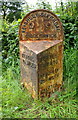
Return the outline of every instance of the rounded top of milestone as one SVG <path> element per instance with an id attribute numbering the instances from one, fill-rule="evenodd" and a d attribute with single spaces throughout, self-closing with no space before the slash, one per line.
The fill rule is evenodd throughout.
<path id="1" fill-rule="evenodd" d="M 55 40 L 63 40 L 64 34 L 63 36 L 63 31 L 62 24 L 60 20 L 55 14 L 48 10 L 40 9 L 39 10 L 35 10 L 27 14 L 23 19 L 20 25 L 19 32 L 19 36 L 21 41 L 31 41 L 46 40 L 52 40 L 50 41 Z"/>

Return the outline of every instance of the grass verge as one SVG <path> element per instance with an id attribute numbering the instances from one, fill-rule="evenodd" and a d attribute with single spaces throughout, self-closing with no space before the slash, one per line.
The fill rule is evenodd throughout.
<path id="1" fill-rule="evenodd" d="M 1 113 L 2 118 L 77 118 L 77 108 L 76 91 L 76 55 L 77 51 L 73 49 L 70 50 L 66 50 L 64 53 L 64 80 L 63 91 L 59 92 L 58 91 L 53 94 L 50 98 L 45 100 L 45 102 L 39 101 L 41 100 L 36 100 L 32 99 L 31 95 L 29 94 L 27 90 L 23 88 L 20 84 L 20 71 L 19 66 L 16 66 L 12 65 L 12 66 L 6 69 L 8 70 L 3 72 L 3 76 L 0 77 L 2 88 L 1 86 L 2 95 L 1 93 L 2 106 L 0 107 Z"/>

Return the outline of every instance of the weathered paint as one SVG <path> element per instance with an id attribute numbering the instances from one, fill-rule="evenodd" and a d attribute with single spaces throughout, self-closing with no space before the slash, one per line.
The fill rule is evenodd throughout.
<path id="1" fill-rule="evenodd" d="M 63 69 L 62 64 L 62 60 L 63 52 L 62 54 L 63 44 L 61 40 L 59 43 L 59 39 L 57 42 L 53 41 L 38 41 L 34 42 L 30 41 L 31 42 L 24 41 L 20 41 L 20 51 L 21 67 L 21 71 L 22 81 L 26 87 L 35 99 L 35 97 L 43 97 L 43 93 L 45 97 L 46 96 L 50 97 L 53 91 L 54 93 L 55 89 L 59 89 L 62 84 L 62 71 Z"/>
<path id="2" fill-rule="evenodd" d="M 63 32 L 62 25 L 59 19 L 56 15 L 51 12 L 47 10 L 43 10 L 39 9 L 41 10 L 36 10 L 31 12 L 25 16 L 20 25 L 19 35 L 20 39 L 20 40 L 24 41 L 25 39 L 25 41 L 30 40 L 34 41 L 39 40 L 63 40 Z"/>
<path id="3" fill-rule="evenodd" d="M 21 81 L 24 85 L 29 91 L 32 95 L 33 98 L 39 98 L 50 97 L 55 90 L 59 90 L 62 84 L 63 65 L 62 61 L 63 55 L 63 32 L 62 25 L 58 17 L 51 12 L 46 10 L 36 10 L 31 12 L 25 16 L 20 25 L 19 35 L 20 39 L 20 51 L 21 75 L 22 81 Z"/>

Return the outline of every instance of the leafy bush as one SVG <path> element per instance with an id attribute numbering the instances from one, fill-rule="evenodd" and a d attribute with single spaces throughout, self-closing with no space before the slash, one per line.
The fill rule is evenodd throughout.
<path id="1" fill-rule="evenodd" d="M 74 17 L 70 15 L 69 17 L 68 14 L 64 14 L 66 15 L 61 16 L 61 19 L 63 24 L 65 39 L 65 48 L 67 49 L 71 47 L 76 48 L 77 48 L 78 34 L 77 35 L 78 27 L 77 26 L 78 24 Z"/>
<path id="2" fill-rule="evenodd" d="M 1 13 L 4 20 L 7 19 L 8 22 L 9 20 L 9 23 L 13 22 L 15 18 L 16 20 L 21 19 L 21 12 L 23 11 L 22 8 L 22 4 L 24 4 L 24 1 L 24 0 L 23 1 L 23 2 L 21 1 L 16 0 L 16 2 L 12 1 L 7 1 L 9 0 L 4 1 L 0 0 L 0 3 Z"/>
<path id="3" fill-rule="evenodd" d="M 19 57 L 19 44 L 18 31 L 19 25 L 21 20 L 19 19 L 18 21 L 14 21 L 10 24 L 6 21 L 4 21 L 2 32 L 3 35 L 2 40 L 2 53 L 3 59 L 2 63 L 3 61 L 3 67 L 5 68 L 9 66 L 7 65 L 12 65 L 13 61 L 15 65 L 18 65 L 19 59 L 18 61 Z"/>

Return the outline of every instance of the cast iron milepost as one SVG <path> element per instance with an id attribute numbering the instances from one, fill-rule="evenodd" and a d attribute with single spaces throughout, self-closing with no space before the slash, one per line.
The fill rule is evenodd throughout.
<path id="1" fill-rule="evenodd" d="M 27 14 L 23 19 L 20 25 L 19 33 L 19 37 L 20 41 L 19 40 L 20 48 L 20 60 L 21 66 L 20 64 L 21 70 L 21 75 L 22 81 L 21 81 L 28 90 L 32 95 L 33 98 L 39 98 L 50 97 L 54 91 L 60 89 L 61 85 L 62 85 L 63 69 L 63 59 L 62 61 L 63 55 L 63 40 L 64 36 L 63 31 L 62 24 L 57 16 L 51 12 L 47 10 L 43 10 L 41 9 L 39 10 L 35 10 Z"/>

